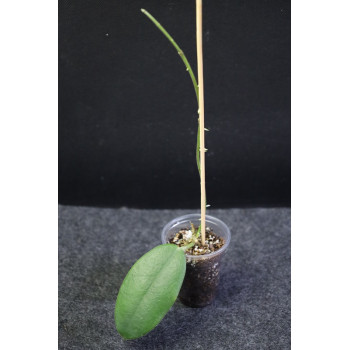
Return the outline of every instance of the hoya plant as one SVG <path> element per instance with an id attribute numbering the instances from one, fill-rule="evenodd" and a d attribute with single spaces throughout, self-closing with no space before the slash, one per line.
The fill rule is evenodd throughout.
<path id="1" fill-rule="evenodd" d="M 204 124 L 203 56 L 202 51 L 202 0 L 196 0 L 196 28 L 198 83 L 191 67 L 184 53 L 175 41 L 159 22 L 146 10 L 141 9 L 142 13 L 146 15 L 165 36 L 174 47 L 185 65 L 193 84 L 197 99 L 199 116 L 196 149 L 196 161 L 200 177 L 201 191 L 201 213 L 200 224 L 197 229 L 192 223 L 190 233 L 185 245 L 179 246 L 172 244 L 163 244 L 155 247 L 140 258 L 132 267 L 126 276 L 119 290 L 115 308 L 115 321 L 118 332 L 126 339 L 133 339 L 141 337 L 153 329 L 162 319 L 169 310 L 176 300 L 183 282 L 186 270 L 186 251 L 200 241 L 204 247 L 205 241 L 206 196 L 205 185 L 205 148 L 204 135 L 205 131 Z"/>

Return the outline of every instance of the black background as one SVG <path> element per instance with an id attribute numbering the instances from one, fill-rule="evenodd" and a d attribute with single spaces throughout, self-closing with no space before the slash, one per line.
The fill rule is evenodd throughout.
<path id="1" fill-rule="evenodd" d="M 180 58 L 167 40 L 139 9 L 144 7 L 159 20 L 179 44 L 196 72 L 195 1 L 158 1 L 60 0 L 59 5 L 59 203 L 64 204 L 105 206 L 127 206 L 143 208 L 200 208 L 200 187 L 195 158 L 197 122 L 197 105 L 192 83 Z M 264 1 L 260 0 L 222 1 L 203 0 L 204 40 L 205 122 L 210 131 L 206 133 L 206 169 L 208 202 L 213 207 L 276 206 L 290 206 L 290 1 Z"/>

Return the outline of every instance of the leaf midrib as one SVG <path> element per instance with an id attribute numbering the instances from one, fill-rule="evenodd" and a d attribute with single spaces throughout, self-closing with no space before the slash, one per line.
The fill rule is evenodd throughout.
<path id="1" fill-rule="evenodd" d="M 155 282 L 157 278 L 154 278 L 153 280 L 147 288 L 144 294 L 140 300 L 137 304 L 133 304 L 136 306 L 133 309 L 132 316 L 128 318 L 131 320 L 127 323 L 132 323 L 135 317 L 134 317 L 136 313 L 135 311 L 138 310 L 139 307 L 142 303 L 144 299 L 148 293 L 150 289 Z M 165 264 L 162 266 L 157 274 L 158 277 L 164 269 L 170 264 L 171 260 L 171 259 L 177 251 L 177 249 L 175 249 Z"/>

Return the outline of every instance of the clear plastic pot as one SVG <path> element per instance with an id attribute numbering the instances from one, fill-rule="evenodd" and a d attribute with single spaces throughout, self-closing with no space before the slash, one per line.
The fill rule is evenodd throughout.
<path id="1" fill-rule="evenodd" d="M 186 254 L 186 272 L 183 284 L 179 294 L 179 298 L 183 304 L 192 307 L 203 307 L 211 304 L 214 299 L 217 287 L 219 283 L 219 275 L 222 255 L 226 250 L 230 242 L 231 236 L 230 230 L 224 222 L 212 216 L 206 216 L 206 226 L 210 228 L 218 236 L 224 238 L 224 245 L 218 250 L 209 254 L 201 255 L 192 255 Z M 185 228 L 190 229 L 191 222 L 197 227 L 200 223 L 200 214 L 189 214 L 174 219 L 164 226 L 162 233 L 161 238 L 163 244 L 168 243 L 171 238 L 180 230 Z"/>

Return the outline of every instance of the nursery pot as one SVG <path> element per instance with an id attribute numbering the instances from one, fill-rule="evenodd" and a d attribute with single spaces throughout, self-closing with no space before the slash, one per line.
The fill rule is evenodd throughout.
<path id="1" fill-rule="evenodd" d="M 186 254 L 186 274 L 179 294 L 179 298 L 182 303 L 191 307 L 203 307 L 211 304 L 214 299 L 219 282 L 219 275 L 222 255 L 226 250 L 230 242 L 231 236 L 230 230 L 224 222 L 212 216 L 206 216 L 206 226 L 210 228 L 218 236 L 224 238 L 224 245 L 218 250 L 208 254 L 202 255 L 192 255 Z M 177 232 L 182 229 L 190 229 L 192 222 L 195 226 L 199 226 L 200 222 L 200 214 L 189 214 L 174 219 L 164 226 L 162 233 L 161 238 L 163 244 L 168 243 L 170 239 L 174 237 Z"/>

